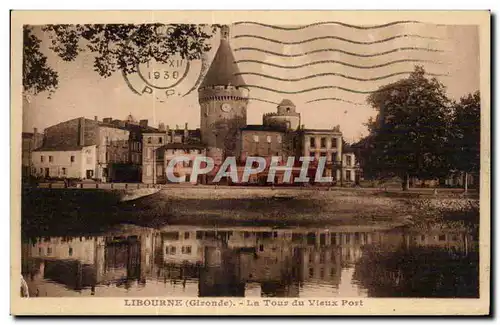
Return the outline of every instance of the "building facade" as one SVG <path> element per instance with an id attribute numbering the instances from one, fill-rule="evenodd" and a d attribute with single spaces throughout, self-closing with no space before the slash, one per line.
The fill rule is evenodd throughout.
<path id="1" fill-rule="evenodd" d="M 34 151 L 32 155 L 32 175 L 38 178 L 49 178 L 90 179 L 95 179 L 97 156 L 97 149 L 95 145 L 91 145 L 74 148 L 63 148 L 51 150 L 48 148 L 40 148 Z"/>
<path id="2" fill-rule="evenodd" d="M 241 139 L 242 155 L 241 153 L 242 160 L 249 156 L 269 157 L 274 156 L 282 157 L 282 159 L 287 157 L 290 153 L 286 144 L 286 136 L 285 132 L 275 128 L 268 127 L 261 125 L 249 125 L 246 127 L 241 129 Z"/>
<path id="3" fill-rule="evenodd" d="M 22 174 L 23 180 L 30 176 L 34 172 L 32 164 L 32 154 L 35 149 L 42 146 L 43 142 L 43 134 L 39 133 L 38 132 L 37 128 L 34 128 L 33 133 L 27 132 L 22 132 Z"/>
<path id="4" fill-rule="evenodd" d="M 144 133 L 142 139 L 143 154 L 142 165 L 142 182 L 152 184 L 164 184 L 169 182 L 167 175 L 167 168 L 172 159 L 185 159 L 185 161 L 177 163 L 173 168 L 173 173 L 175 177 L 179 177 L 186 176 L 186 182 L 191 181 L 190 176 L 192 174 L 193 162 L 196 156 L 206 156 L 206 149 L 204 145 L 200 143 L 199 134 L 199 130 L 189 130 L 186 122 L 184 130 L 175 129 L 171 131 L 169 127 L 160 127 L 158 132 L 148 133 Z M 195 183 L 206 182 L 201 176 Z"/>
<path id="5" fill-rule="evenodd" d="M 147 120 L 142 120 L 138 123 L 130 116 L 123 120 L 114 120 L 110 118 L 105 118 L 100 122 L 96 116 L 93 120 L 82 117 L 66 121 L 47 128 L 44 133 L 42 145 L 33 152 L 31 160 L 32 164 L 31 172 L 33 176 L 44 178 L 65 178 L 88 179 L 104 182 L 128 182 L 141 181 L 142 151 L 142 133 L 157 130 L 147 126 Z"/>
<path id="6" fill-rule="evenodd" d="M 297 142 L 297 147 L 296 145 L 298 155 L 313 157 L 314 159 L 310 164 L 313 174 L 315 173 L 315 169 L 320 158 L 326 159 L 325 177 L 332 177 L 337 182 L 341 180 L 342 145 L 342 134 L 339 129 L 334 129 L 329 130 L 325 129 L 321 130 L 317 129 L 301 129 L 298 131 Z"/>
<path id="7" fill-rule="evenodd" d="M 167 142 L 167 132 L 155 132 L 153 133 L 144 133 L 142 140 L 143 153 L 142 158 L 142 183 L 162 183 L 165 181 L 164 160 L 164 146 Z"/>
<path id="8" fill-rule="evenodd" d="M 98 153 L 98 121 L 86 119 L 82 117 L 63 122 L 45 129 L 43 141 L 43 145 L 35 150 L 32 155 L 32 175 L 41 178 L 65 178 L 88 179 L 94 179 L 96 176 Z"/>

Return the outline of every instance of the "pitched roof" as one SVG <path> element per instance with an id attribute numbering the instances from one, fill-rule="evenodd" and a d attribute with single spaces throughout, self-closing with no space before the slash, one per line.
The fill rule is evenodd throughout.
<path id="1" fill-rule="evenodd" d="M 201 144 L 195 144 L 177 143 L 170 143 L 163 146 L 167 149 L 204 149 L 205 147 L 205 145 Z"/>
<path id="2" fill-rule="evenodd" d="M 47 151 L 77 151 L 81 150 L 85 147 L 87 147 L 88 146 L 83 146 L 71 144 L 62 144 L 64 145 L 51 146 L 47 145 L 42 147 L 40 147 L 32 151 L 42 152 Z"/>
<path id="3" fill-rule="evenodd" d="M 232 50 L 227 40 L 222 39 L 211 65 L 200 86 L 200 87 L 215 86 L 224 86 L 228 85 L 235 86 L 246 86 L 246 85 L 240 73 L 238 66 L 235 62 L 235 59 L 233 55 Z"/>
<path id="4" fill-rule="evenodd" d="M 286 128 L 286 127 L 279 125 L 247 125 L 247 126 L 240 129 L 243 131 L 263 131 L 280 132 L 284 132 Z"/>
<path id="5" fill-rule="evenodd" d="M 342 133 L 342 132 L 332 129 L 300 129 L 299 131 L 303 133 L 317 133 L 334 134 L 341 135 Z"/>

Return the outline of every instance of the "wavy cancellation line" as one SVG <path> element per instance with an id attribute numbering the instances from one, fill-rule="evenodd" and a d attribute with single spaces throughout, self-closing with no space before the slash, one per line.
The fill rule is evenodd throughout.
<path id="1" fill-rule="evenodd" d="M 307 101 L 306 103 L 310 103 L 322 101 L 330 101 L 330 100 L 334 101 L 338 101 L 347 103 L 358 106 L 363 104 L 339 98 L 333 97 L 328 97 L 326 98 L 319 98 Z M 254 97 L 250 97 L 249 100 L 251 100 L 269 103 L 271 104 L 278 105 L 278 102 L 276 102 L 259 98 Z"/>
<path id="2" fill-rule="evenodd" d="M 348 92 L 360 94 L 370 94 L 376 91 L 376 89 L 367 91 L 350 89 L 348 88 L 337 86 L 320 86 L 301 90 L 297 91 L 284 91 L 258 85 L 247 85 L 247 87 L 259 89 L 277 93 L 282 94 L 300 94 L 309 92 L 317 90 L 334 89 L 336 89 Z"/>
<path id="3" fill-rule="evenodd" d="M 326 97 L 324 98 L 319 98 L 307 101 L 306 103 L 310 103 L 324 101 L 339 101 L 344 102 L 358 106 L 360 106 L 364 104 L 350 101 L 335 97 Z"/>
<path id="4" fill-rule="evenodd" d="M 278 102 L 276 102 L 272 101 L 259 98 L 254 97 L 250 97 L 247 99 L 251 100 L 260 101 L 260 102 L 264 102 L 272 104 L 278 105 Z"/>
<path id="5" fill-rule="evenodd" d="M 250 51 L 259 52 L 282 57 L 298 57 L 305 56 L 317 53 L 326 52 L 336 52 L 348 55 L 359 57 L 372 57 L 381 56 L 397 52 L 410 51 L 440 52 L 446 52 L 438 49 L 427 48 L 421 47 L 401 47 L 381 52 L 374 53 L 370 54 L 364 54 L 352 52 L 347 51 L 339 49 L 331 48 L 318 49 L 310 51 L 300 53 L 296 54 L 284 54 L 254 47 L 241 47 L 234 50 L 236 52 L 246 51 Z"/>
<path id="6" fill-rule="evenodd" d="M 258 35 L 246 34 L 242 34 L 240 35 L 236 35 L 232 38 L 250 38 L 263 40 L 274 43 L 278 44 L 291 45 L 295 45 L 307 43 L 319 40 L 327 40 L 329 39 L 334 40 L 338 40 L 354 44 L 363 45 L 370 45 L 384 43 L 393 40 L 401 38 L 416 38 L 432 40 L 444 40 L 441 38 L 429 36 L 423 36 L 416 34 L 402 34 L 393 36 L 379 40 L 369 41 L 357 41 L 338 36 L 321 36 L 299 41 L 290 41 L 288 42 L 274 39 Z"/>
<path id="7" fill-rule="evenodd" d="M 255 63 L 274 67 L 288 69 L 296 69 L 314 65 L 329 63 L 336 63 L 342 65 L 360 69 L 370 69 L 384 67 L 403 62 L 420 63 L 444 64 L 444 62 L 432 60 L 414 59 L 403 59 L 390 61 L 382 64 L 368 66 L 364 66 L 347 63 L 342 61 L 334 60 L 325 60 L 315 61 L 299 65 L 288 65 L 290 66 L 276 64 L 263 61 L 260 60 L 248 59 L 234 61 L 238 64 L 243 63 Z"/>
<path id="8" fill-rule="evenodd" d="M 357 25 L 353 25 L 345 23 L 338 21 L 329 21 L 319 22 L 301 26 L 295 27 L 287 27 L 267 24 L 256 22 L 251 21 L 247 21 L 235 22 L 234 25 L 245 25 L 243 24 L 252 25 L 256 25 L 273 29 L 280 30 L 294 31 L 308 28 L 321 25 L 337 25 L 345 27 L 363 30 L 378 29 L 384 28 L 396 25 L 407 24 L 425 24 L 418 21 L 407 20 L 402 21 L 396 21 L 384 24 L 378 25 L 367 26 Z"/>
<path id="9" fill-rule="evenodd" d="M 411 74 L 413 71 L 403 71 L 377 77 L 369 78 L 365 78 L 355 77 L 339 73 L 333 73 L 333 72 L 313 74 L 298 78 L 284 78 L 276 77 L 271 75 L 255 72 L 240 72 L 235 75 L 251 75 L 279 81 L 292 82 L 300 81 L 310 79 L 321 77 L 330 76 L 334 76 L 357 81 L 374 81 L 381 80 L 396 76 L 403 75 Z M 446 74 L 441 74 L 429 73 L 426 72 L 427 75 L 435 77 L 440 76 L 450 76 Z"/>

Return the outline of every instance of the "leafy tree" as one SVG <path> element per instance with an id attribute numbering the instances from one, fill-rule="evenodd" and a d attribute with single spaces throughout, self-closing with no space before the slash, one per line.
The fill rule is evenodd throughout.
<path id="1" fill-rule="evenodd" d="M 392 177 L 397 176 L 403 179 L 403 190 L 408 190 L 410 177 L 433 177 L 446 175 L 449 171 L 449 161 L 450 151 L 447 145 L 450 136 L 449 132 L 451 119 L 450 103 L 445 94 L 445 87 L 435 78 L 430 79 L 426 78 L 424 68 L 417 66 L 409 77 L 382 87 L 368 97 L 368 103 L 378 110 L 378 118 L 367 123 L 371 134 L 363 141 L 364 149 L 361 153 L 365 174 L 380 177 Z"/>
<path id="2" fill-rule="evenodd" d="M 36 94 L 43 91 L 56 89 L 58 85 L 58 78 L 57 74 L 47 63 L 47 58 L 40 50 L 40 45 L 41 41 L 32 33 L 32 28 L 26 26 L 23 31 L 23 47 L 24 51 L 23 56 L 23 87 L 25 91 L 30 91 Z"/>
<path id="3" fill-rule="evenodd" d="M 225 158 L 229 156 L 235 156 L 238 151 L 239 141 L 240 137 L 239 136 L 240 128 L 246 125 L 246 119 L 242 116 L 238 116 L 228 119 L 218 120 L 210 125 L 210 129 L 212 129 L 216 136 L 217 147 L 223 148 L 223 154 Z"/>
<path id="4" fill-rule="evenodd" d="M 464 179 L 465 190 L 467 191 L 467 173 L 478 173 L 480 169 L 480 95 L 478 91 L 472 94 L 462 97 L 458 103 L 454 103 L 453 108 L 453 119 L 451 129 L 453 135 L 451 139 L 451 146 L 454 148 L 452 157 L 452 164 L 455 170 L 461 172 L 465 172 Z"/>
<path id="5" fill-rule="evenodd" d="M 200 58 L 203 52 L 210 50 L 209 40 L 219 25 L 213 25 L 208 29 L 206 25 L 186 24 L 169 25 L 154 23 L 156 24 L 100 24 L 48 25 L 42 26 L 42 32 L 48 35 L 51 42 L 50 48 L 64 61 L 72 61 L 82 52 L 89 51 L 94 54 L 94 70 L 102 77 L 108 77 L 117 71 L 129 74 L 137 71 L 138 64 L 147 62 L 152 59 L 165 64 L 171 55 L 178 54 L 183 58 L 188 60 Z M 40 50 L 41 40 L 37 37 L 33 26 L 27 25 L 24 28 L 23 79 L 24 91 L 36 94 L 45 91 L 54 92 L 57 88 L 59 80 L 57 73 L 47 62 L 47 58 Z"/>

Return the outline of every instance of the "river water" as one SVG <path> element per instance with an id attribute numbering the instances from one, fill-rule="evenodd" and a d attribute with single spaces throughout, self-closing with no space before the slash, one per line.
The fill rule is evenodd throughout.
<path id="1" fill-rule="evenodd" d="M 72 297 L 93 296 L 116 297 L 210 297 L 218 296 L 239 297 L 479 297 L 477 236 L 466 230 L 434 230 L 418 231 L 407 228 L 388 228 L 372 226 L 332 226 L 317 228 L 223 227 L 218 228 L 176 225 L 157 229 L 126 225 L 120 225 L 109 231 L 98 235 L 82 234 L 78 237 L 42 237 L 24 241 L 22 249 L 22 273 L 32 297 Z"/>

